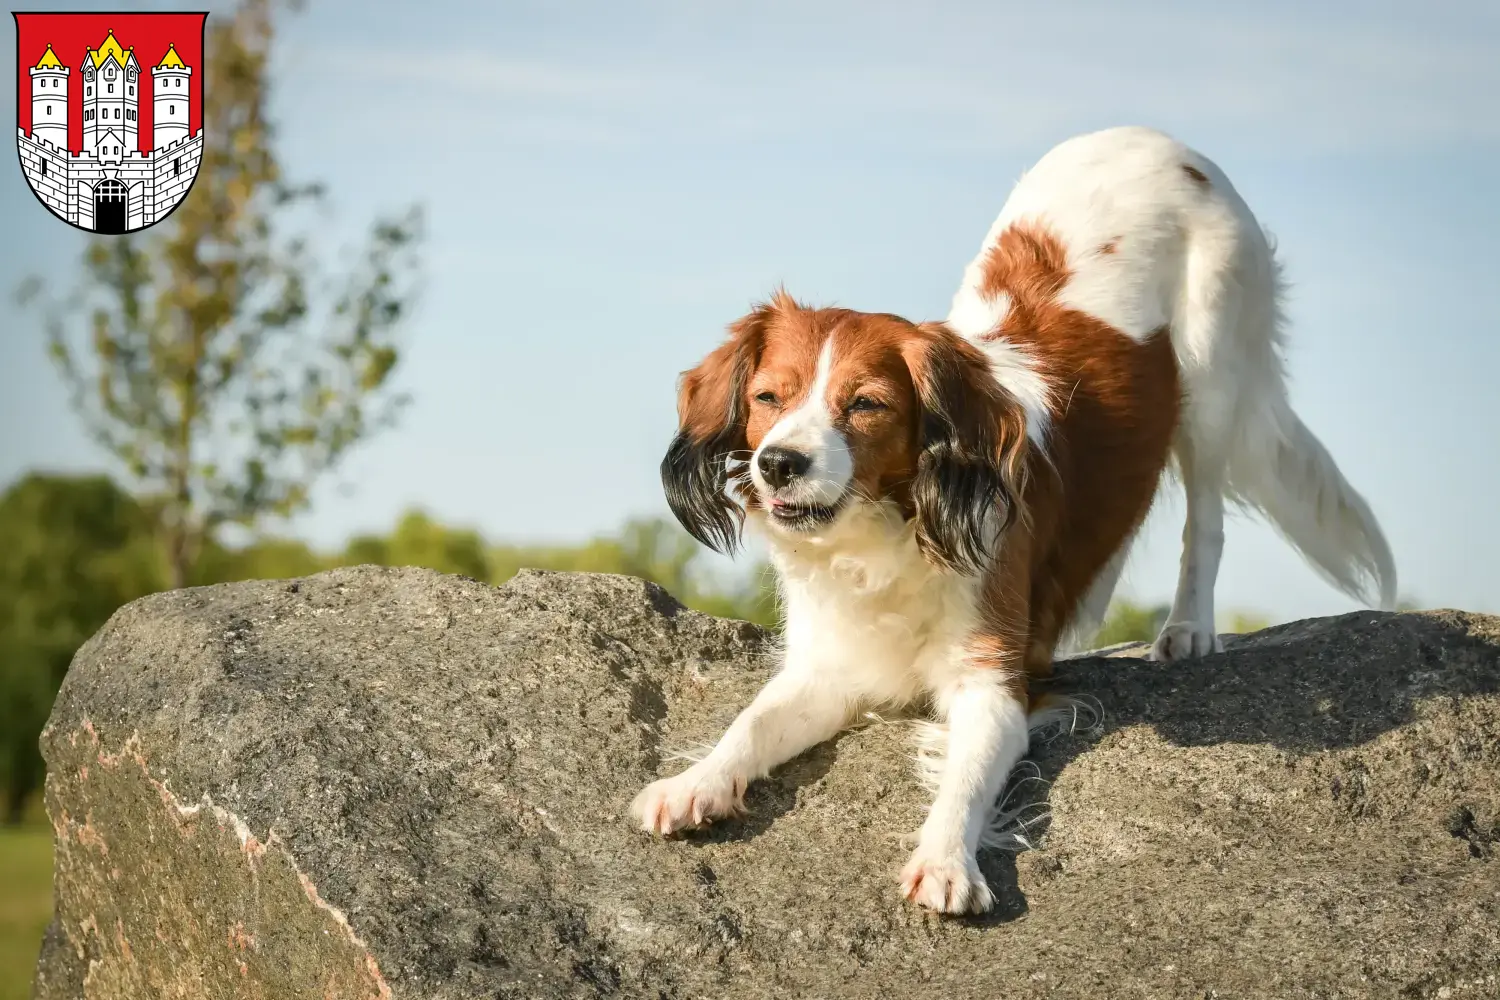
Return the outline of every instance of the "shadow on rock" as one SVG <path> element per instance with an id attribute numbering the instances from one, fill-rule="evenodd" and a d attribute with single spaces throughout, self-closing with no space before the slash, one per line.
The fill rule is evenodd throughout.
<path id="1" fill-rule="evenodd" d="M 1181 746 L 1202 746 L 1228 742 L 1266 744 L 1298 754 L 1357 746 L 1412 721 L 1416 705 L 1424 700 L 1500 692 L 1500 655 L 1484 619 L 1450 611 L 1417 613 L 1360 612 L 1338 617 L 1296 622 L 1244 636 L 1225 636 L 1225 652 L 1194 661 L 1163 665 L 1145 659 L 1145 645 L 1059 662 L 1051 687 L 1098 698 L 1104 710 L 1100 736 L 1134 725 L 1151 725 L 1162 738 Z"/>
<path id="2" fill-rule="evenodd" d="M 682 834 L 682 840 L 691 843 L 723 843 L 749 840 L 765 832 L 781 817 L 796 807 L 799 788 L 814 784 L 826 775 L 838 759 L 838 747 L 845 734 L 811 748 L 775 770 L 771 776 L 751 783 L 745 794 L 746 813 L 741 816 Z"/>

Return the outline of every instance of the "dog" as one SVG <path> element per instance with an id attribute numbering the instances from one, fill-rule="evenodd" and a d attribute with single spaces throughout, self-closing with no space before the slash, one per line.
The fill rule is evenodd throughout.
<path id="1" fill-rule="evenodd" d="M 914 323 L 894 315 L 802 306 L 782 290 L 729 327 L 729 337 L 679 382 L 679 428 L 660 469 L 667 499 L 678 520 L 699 542 L 732 553 L 747 519 L 765 538 L 778 579 L 784 617 L 784 663 L 706 756 L 678 775 L 652 782 L 632 802 L 633 817 L 651 834 L 672 834 L 741 812 L 746 785 L 875 708 L 926 704 L 946 728 L 932 802 L 899 881 L 906 899 L 942 914 L 981 913 L 994 904 L 975 857 L 997 797 L 1029 747 L 1028 679 L 1048 674 L 1058 644 L 1093 635 L 1109 602 L 1130 544 L 1171 465 L 1186 489 L 1186 523 L 1180 575 L 1169 618 L 1151 649 L 1155 659 L 1175 662 L 1219 651 L 1214 601 L 1226 499 L 1259 511 L 1335 586 L 1363 601 L 1390 608 L 1397 590 L 1393 558 L 1374 515 L 1288 404 L 1282 358 L 1281 275 L 1271 242 L 1220 168 L 1202 155 L 1155 129 L 1125 126 L 1074 137 L 1052 149 L 1018 182 L 966 272 L 946 321 Z"/>

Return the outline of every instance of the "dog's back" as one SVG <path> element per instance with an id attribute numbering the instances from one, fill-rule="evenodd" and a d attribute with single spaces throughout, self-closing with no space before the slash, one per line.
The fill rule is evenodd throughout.
<path id="1" fill-rule="evenodd" d="M 1225 496 L 1262 511 L 1325 577 L 1349 594 L 1389 607 L 1395 596 L 1395 570 L 1389 550 L 1370 509 L 1288 405 L 1281 358 L 1280 279 L 1273 249 L 1255 217 L 1218 165 L 1162 132 L 1124 126 L 1072 138 L 1049 151 L 1017 184 L 964 276 L 947 324 L 991 353 L 999 380 L 1020 369 L 1018 353 L 1047 376 L 1048 392 L 1071 397 L 1047 408 L 1059 424 L 1052 443 L 1085 465 L 1065 477 L 1076 485 L 1068 537 L 1085 538 L 1111 533 L 1090 520 L 1101 508 L 1139 494 L 1138 473 L 1119 461 L 1119 435 L 1136 428 L 1134 448 L 1153 453 L 1168 419 L 1189 508 L 1182 573 L 1171 619 L 1155 651 L 1164 659 L 1205 653 L 1215 648 L 1213 590 L 1222 542 L 1222 507 Z M 1087 634 L 1104 613 L 1128 548 L 1123 543 L 1108 561 L 1091 569 L 1092 583 L 1074 614 L 1074 634 Z M 1075 407 L 1098 410 L 1114 388 L 1135 407 L 1110 410 L 1112 419 L 1068 433 L 1067 423 L 1089 422 Z M 1164 378 L 1162 360 L 1169 352 L 1175 379 Z M 1084 437 L 1093 445 L 1088 457 L 1079 454 Z"/>
<path id="2" fill-rule="evenodd" d="M 1168 136 L 1148 128 L 1124 127 L 1078 136 L 1055 147 L 1019 180 L 987 235 L 981 253 L 969 264 L 948 316 L 948 324 L 968 337 L 982 337 L 1003 319 L 1009 304 L 983 295 L 987 256 L 1007 229 L 1016 226 L 1044 227 L 1065 249 L 1068 275 L 1056 301 L 1096 318 L 1134 339 L 1144 339 L 1163 327 L 1172 330 L 1181 357 L 1205 357 L 1212 345 L 1184 340 L 1194 307 L 1215 307 L 1217 303 L 1193 302 L 1191 283 L 1205 271 L 1235 274 L 1247 303 L 1274 302 L 1275 278 L 1271 251 L 1253 215 L 1215 164 Z M 1269 357 L 1275 316 L 1244 317 L 1261 324 L 1262 355 Z"/>

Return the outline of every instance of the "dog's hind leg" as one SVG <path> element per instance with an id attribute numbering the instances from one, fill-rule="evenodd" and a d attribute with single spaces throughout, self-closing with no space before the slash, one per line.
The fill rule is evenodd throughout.
<path id="1" fill-rule="evenodd" d="M 1222 649 L 1215 627 L 1215 587 L 1223 546 L 1225 459 L 1220 450 L 1194 442 L 1188 433 L 1179 438 L 1176 453 L 1186 495 L 1187 511 L 1178 583 L 1170 614 L 1152 649 L 1152 659 L 1174 661 L 1208 654 Z"/>
<path id="2" fill-rule="evenodd" d="M 1183 397 L 1173 448 L 1186 497 L 1186 520 L 1179 576 L 1171 613 L 1152 649 L 1153 659 L 1173 661 L 1204 655 L 1221 649 L 1215 626 L 1215 588 L 1222 551 L 1225 496 L 1238 422 L 1247 397 L 1255 398 L 1278 385 L 1274 356 L 1274 287 L 1269 248 L 1252 217 L 1222 177 L 1215 186 L 1206 187 L 1190 210 L 1182 258 L 1181 285 L 1170 331 Z"/>

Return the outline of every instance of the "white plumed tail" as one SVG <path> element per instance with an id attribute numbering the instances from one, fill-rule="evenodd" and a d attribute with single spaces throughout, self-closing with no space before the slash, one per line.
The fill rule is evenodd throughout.
<path id="1" fill-rule="evenodd" d="M 1342 475 L 1328 451 L 1291 409 L 1284 396 L 1278 394 L 1265 401 L 1258 416 L 1242 425 L 1228 465 L 1228 495 L 1237 503 L 1260 511 L 1326 580 L 1351 597 L 1384 610 L 1394 609 L 1397 597 L 1397 577 L 1392 552 L 1367 502 Z"/>

